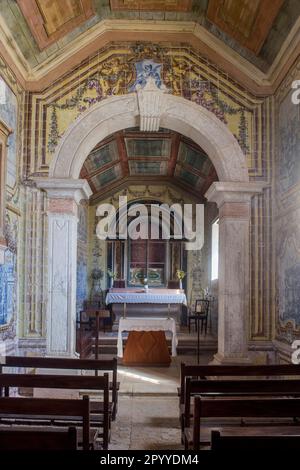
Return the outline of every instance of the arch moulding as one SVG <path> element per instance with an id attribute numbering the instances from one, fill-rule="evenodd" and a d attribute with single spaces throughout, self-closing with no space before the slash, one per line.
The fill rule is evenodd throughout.
<path id="1" fill-rule="evenodd" d="M 76 303 L 76 262 L 77 228 L 76 203 L 81 198 L 88 198 L 91 192 L 86 180 L 78 179 L 84 162 L 91 151 L 98 143 L 113 133 L 124 129 L 138 126 L 145 131 L 155 131 L 160 127 L 167 128 L 180 133 L 196 142 L 209 156 L 217 172 L 219 181 L 212 184 L 206 194 L 206 198 L 217 203 L 219 210 L 220 241 L 219 248 L 218 352 L 214 359 L 218 362 L 232 363 L 248 361 L 248 347 L 247 326 L 248 322 L 250 221 L 251 196 L 262 191 L 264 183 L 250 182 L 248 172 L 246 159 L 238 143 L 227 127 L 212 113 L 197 104 L 183 98 L 174 96 L 148 82 L 144 88 L 130 94 L 107 98 L 84 113 L 72 124 L 62 138 L 49 168 L 49 177 L 37 182 L 38 187 L 47 191 L 49 199 L 49 231 L 48 235 L 49 253 L 48 270 L 49 274 L 47 320 L 47 352 L 51 355 L 75 355 Z M 58 285 L 63 287 L 57 291 Z"/>
<path id="2" fill-rule="evenodd" d="M 163 94 L 158 88 L 156 92 L 152 92 L 151 101 L 157 99 L 159 106 L 154 110 L 149 111 L 149 120 L 153 119 L 157 120 L 157 127 L 164 127 L 180 133 L 193 140 L 207 153 L 215 167 L 220 181 L 249 182 L 246 159 L 238 143 L 227 127 L 212 113 L 199 105 L 183 98 L 168 94 Z M 138 126 L 140 122 L 142 100 L 138 93 L 107 98 L 84 113 L 72 124 L 62 138 L 49 168 L 49 178 L 66 178 L 77 179 L 83 164 L 91 150 L 106 137 L 115 132 L 128 128 Z"/>

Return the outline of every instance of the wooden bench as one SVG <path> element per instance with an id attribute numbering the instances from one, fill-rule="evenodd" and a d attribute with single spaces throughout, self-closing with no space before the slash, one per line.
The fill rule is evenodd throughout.
<path id="1" fill-rule="evenodd" d="M 181 407 L 181 413 L 180 418 L 182 433 L 184 433 L 184 428 L 189 427 L 192 415 L 191 404 L 192 397 L 196 395 L 235 396 L 300 396 L 300 379 L 280 380 L 279 379 L 257 380 L 194 380 L 187 376 L 185 387 L 185 402 Z"/>
<path id="2" fill-rule="evenodd" d="M 233 377 L 237 379 L 239 378 L 252 377 L 262 377 L 267 378 L 281 376 L 300 376 L 300 365 L 288 364 L 280 365 L 198 365 L 186 365 L 185 363 L 181 363 L 180 380 L 180 388 L 178 389 L 179 403 L 179 417 L 183 431 L 184 422 L 183 424 L 183 418 L 185 407 L 186 385 L 186 380 L 188 377 L 193 378 L 200 378 L 204 380 L 212 377 Z"/>
<path id="3" fill-rule="evenodd" d="M 240 436 L 224 435 L 217 431 L 212 431 L 211 436 L 211 451 L 221 451 L 252 450 L 271 450 L 275 451 L 290 450 L 295 450 L 299 451 L 300 445 L 300 436 L 267 436 L 263 435 L 255 436 Z"/>
<path id="4" fill-rule="evenodd" d="M 107 449 L 110 435 L 110 417 L 111 415 L 109 405 L 109 377 L 107 372 L 102 376 L 72 376 L 54 375 L 4 374 L 0 374 L 0 389 L 5 390 L 5 395 L 9 397 L 9 392 L 11 388 L 17 388 L 21 387 L 28 388 L 56 389 L 73 390 L 95 390 L 103 395 L 103 401 L 90 402 L 90 427 L 102 428 L 103 432 L 98 431 L 98 438 L 102 438 L 102 445 L 103 449 Z M 72 420 L 64 419 L 62 424 L 72 424 Z M 60 424 L 57 420 L 52 422 L 58 425 Z"/>
<path id="5" fill-rule="evenodd" d="M 88 359 L 56 358 L 44 357 L 7 356 L 1 360 L 5 363 L 0 364 L 0 373 L 3 372 L 3 368 L 10 367 L 8 368 L 42 369 L 74 370 L 94 371 L 95 375 L 98 375 L 99 371 L 103 372 L 106 371 L 112 373 L 112 380 L 109 385 L 111 393 L 112 411 L 112 420 L 115 420 L 117 412 L 119 383 L 117 380 L 117 358 L 107 359 L 102 360 Z M 95 406 L 93 402 L 92 406 Z"/>
<path id="6" fill-rule="evenodd" d="M 300 398 L 232 398 L 209 398 L 196 396 L 194 402 L 194 416 L 192 426 L 185 429 L 185 450 L 191 449 L 198 451 L 200 448 L 200 443 L 209 444 L 208 439 L 212 430 L 217 430 L 223 433 L 226 428 L 228 433 L 232 433 L 234 429 L 240 435 L 247 435 L 250 428 L 252 436 L 271 433 L 275 435 L 279 436 L 288 431 L 291 435 L 300 435 L 300 425 L 296 426 L 293 420 L 295 416 L 300 416 Z M 252 422 L 249 428 L 245 425 L 233 428 L 230 422 L 224 427 L 214 423 L 210 425 L 206 420 L 204 428 L 203 418 L 224 418 L 237 419 L 254 418 L 259 420 L 255 423 Z M 268 423 L 259 421 L 260 418 L 275 418 L 279 422 Z M 282 418 L 289 418 L 291 421 L 288 427 L 282 425 Z M 201 434 L 205 431 L 203 436 Z"/>
<path id="7" fill-rule="evenodd" d="M 34 430 L 30 428 L 28 429 L 21 429 L 17 427 L 11 427 L 4 429 L 0 427 L 0 451 L 36 451 L 71 450 L 77 450 L 77 431 L 75 427 L 69 427 L 68 430 L 60 429 L 50 429 L 46 430 L 44 429 Z"/>
<path id="8" fill-rule="evenodd" d="M 97 431 L 90 433 L 90 404 L 88 396 L 85 396 L 80 400 L 30 398 L 0 397 L 0 418 L 6 418 L 13 424 L 15 419 L 21 418 L 25 421 L 29 419 L 43 425 L 42 418 L 46 421 L 61 418 L 75 418 L 79 421 L 79 425 L 82 430 L 82 446 L 83 450 L 91 450 L 97 437 Z M 46 428 L 48 431 L 49 422 Z M 5 431 L 7 428 L 2 426 Z"/>
<path id="9" fill-rule="evenodd" d="M 291 364 L 267 365 L 246 365 L 248 366 L 240 365 L 186 365 L 185 363 L 181 363 L 180 380 L 180 389 L 177 391 L 182 405 L 185 401 L 185 382 L 187 377 L 191 377 L 205 379 L 209 377 L 256 377 L 264 377 L 266 378 L 274 376 L 300 376 L 300 365 Z"/>

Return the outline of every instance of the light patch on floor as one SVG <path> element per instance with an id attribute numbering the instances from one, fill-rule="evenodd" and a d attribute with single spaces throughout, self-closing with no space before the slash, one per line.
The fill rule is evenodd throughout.
<path id="1" fill-rule="evenodd" d="M 112 423 L 111 442 L 108 449 L 115 450 L 178 450 L 183 449 L 180 439 L 180 430 L 178 412 L 178 397 L 168 397 L 124 396 L 120 396 L 118 413 L 116 421 Z"/>

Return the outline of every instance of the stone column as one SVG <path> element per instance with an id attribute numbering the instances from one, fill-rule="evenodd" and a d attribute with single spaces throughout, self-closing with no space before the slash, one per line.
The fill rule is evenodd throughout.
<path id="1" fill-rule="evenodd" d="M 258 182 L 240 183 L 234 182 L 214 182 L 205 195 L 208 200 L 217 203 L 219 210 L 219 289 L 218 303 L 219 307 L 218 316 L 218 351 L 214 358 L 214 363 L 239 363 L 248 362 L 248 327 L 250 264 L 250 234 L 251 196 L 261 192 L 266 184 Z"/>
<path id="2" fill-rule="evenodd" d="M 89 198 L 91 190 L 86 180 L 59 179 L 37 180 L 37 186 L 47 192 L 48 200 L 48 284 L 47 307 L 46 340 L 47 356 L 75 356 L 76 338 L 76 282 L 77 260 L 77 211 L 80 200 Z"/>

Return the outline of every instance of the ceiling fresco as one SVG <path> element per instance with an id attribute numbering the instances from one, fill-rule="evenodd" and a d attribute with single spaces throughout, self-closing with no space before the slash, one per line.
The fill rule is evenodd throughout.
<path id="1" fill-rule="evenodd" d="M 182 0 L 142 0 L 67 0 L 63 2 L 59 0 L 0 0 L 0 14 L 19 50 L 31 68 L 35 68 L 58 58 L 63 54 L 63 49 L 75 39 L 79 39 L 104 20 L 142 20 L 183 22 L 190 21 L 200 25 L 244 58 L 263 71 L 268 70 L 300 14 L 300 0 L 294 0 Z"/>
<path id="2" fill-rule="evenodd" d="M 122 184 L 131 182 L 144 183 L 146 178 L 150 184 L 172 184 L 201 199 L 211 183 L 217 179 L 215 170 L 210 160 L 204 151 L 192 141 L 177 133 L 163 128 L 157 133 L 144 133 L 136 129 L 129 129 L 114 134 L 103 141 L 90 153 L 83 166 L 80 177 L 87 179 L 94 193 L 93 199 L 106 197 L 108 192 L 115 191 Z"/>

